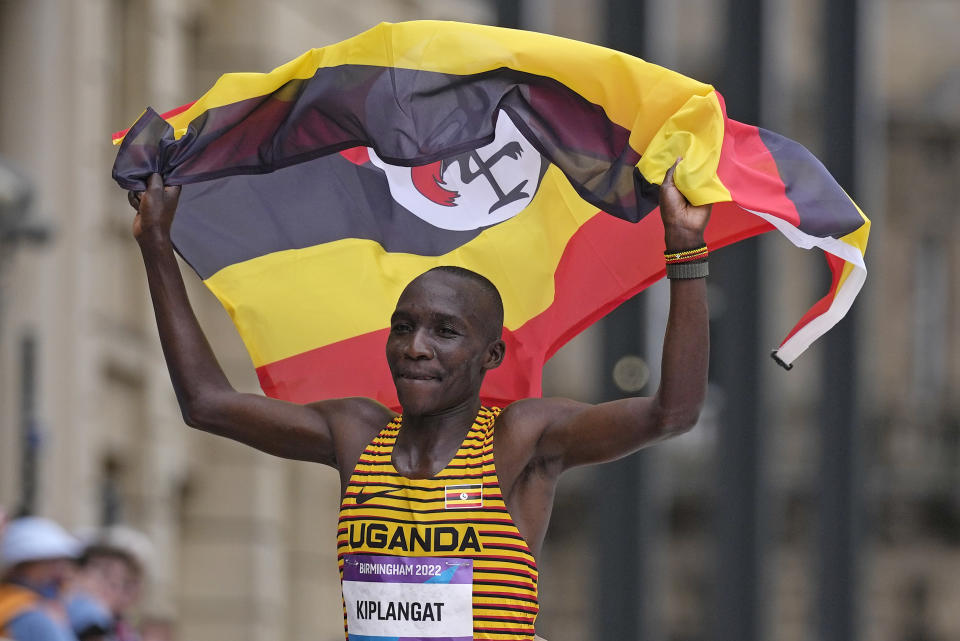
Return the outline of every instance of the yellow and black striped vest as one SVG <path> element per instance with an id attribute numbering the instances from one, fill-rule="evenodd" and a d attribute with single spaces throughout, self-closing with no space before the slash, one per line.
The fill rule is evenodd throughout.
<path id="1" fill-rule="evenodd" d="M 350 639 L 349 620 L 378 619 L 386 629 L 394 619 L 410 626 L 409 620 L 443 616 L 445 611 L 403 601 L 403 596 L 390 603 L 349 597 L 347 585 L 358 567 L 396 575 L 435 567 L 439 574 L 445 558 L 468 559 L 472 567 L 472 637 L 455 635 L 446 638 L 485 640 L 532 640 L 538 607 L 536 562 L 504 505 L 494 463 L 494 424 L 500 408 L 482 408 L 454 458 L 444 469 L 431 479 L 410 479 L 400 475 L 393 466 L 391 456 L 402 422 L 402 416 L 389 423 L 365 449 L 352 475 L 340 508 L 338 535 L 338 560 L 344 595 L 345 628 Z M 374 581 L 396 581 L 394 595 L 414 594 L 423 582 L 414 577 L 381 576 Z M 413 636 L 409 632 L 397 634 L 390 630 L 392 638 L 433 638 Z M 395 567 L 377 563 L 384 557 L 395 559 Z M 436 566 L 425 560 L 422 568 L 412 559 L 434 559 Z M 371 638 L 367 633 L 354 631 L 354 637 Z M 349 565 L 345 582 L 345 564 Z"/>

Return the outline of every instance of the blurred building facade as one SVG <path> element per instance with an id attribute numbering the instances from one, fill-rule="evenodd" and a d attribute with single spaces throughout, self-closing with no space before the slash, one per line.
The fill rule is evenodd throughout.
<path id="1" fill-rule="evenodd" d="M 0 0 L 0 156 L 33 190 L 31 218 L 53 231 L 46 245 L 0 242 L 0 504 L 12 509 L 22 502 L 72 528 L 121 521 L 149 532 L 157 551 L 145 617 L 178 640 L 342 639 L 342 614 L 335 555 L 337 475 L 323 467 L 287 462 L 184 428 L 163 365 L 126 198 L 110 179 L 111 132 L 129 125 L 148 104 L 164 110 L 198 97 L 226 70 L 266 71 L 309 48 L 341 40 L 382 20 L 441 18 L 494 23 L 498 3 L 479 0 L 368 0 L 354 4 L 323 0 Z M 954 0 L 874 0 L 868 8 L 869 83 L 878 121 L 859 200 L 875 223 L 868 259 L 869 283 L 858 301 L 867 524 L 861 593 L 862 637 L 871 641 L 960 641 L 960 429 L 960 234 L 952 189 L 960 172 L 960 53 L 950 29 L 960 22 L 960 5 Z M 815 638 L 815 503 L 819 492 L 817 410 L 821 353 L 815 348 L 787 375 L 765 362 L 765 522 L 766 638 L 790 641 Z M 716 575 L 712 535 L 717 411 L 726 401 L 715 386 L 702 424 L 695 432 L 653 450 L 654 577 L 658 638 L 678 640 L 711 639 L 711 599 L 724 580 Z M 593 639 L 595 581 L 602 579 L 583 518 L 593 504 L 591 472 L 576 472 L 563 482 L 542 563 L 542 634 L 553 641 Z M 822 5 L 797 0 L 769 0 L 769 70 L 764 102 L 765 124 L 820 151 Z M 647 0 L 650 59 L 706 81 L 718 81 L 724 50 L 723 2 Z M 807 255 L 777 237 L 761 241 L 766 309 L 758 344 L 773 346 L 821 292 L 819 256 Z M 604 41 L 604 4 L 587 0 L 526 0 L 520 14 L 525 27 L 595 42 Z M 555 393 L 596 401 L 604 372 L 597 358 L 601 331 L 592 328 L 548 364 L 546 386 Z M 234 385 L 253 392 L 257 383 L 248 359 L 220 304 L 188 273 L 188 286 L 200 320 Z M 652 354 L 659 340 L 663 292 L 648 293 Z M 713 291 L 713 314 L 732 314 L 721 291 Z"/>
<path id="2" fill-rule="evenodd" d="M 109 134 L 131 124 L 149 103 L 162 111 L 196 98 L 223 72 L 237 70 L 267 71 L 311 47 L 340 40 L 382 21 L 429 17 L 489 22 L 489 6 L 453 1 L 438 9 L 425 2 L 366 2 L 359 6 L 336 2 L 242 0 L 238 2 L 182 0 L 2 0 L 0 10 L 0 153 L 33 184 L 35 217 L 53 224 L 55 239 L 42 249 L 5 247 L 0 332 L 0 503 L 13 510 L 21 500 L 29 451 L 37 452 L 35 511 L 53 516 L 72 529 L 117 519 L 149 532 L 157 550 L 144 617 L 176 638 L 210 640 L 343 639 L 342 612 L 336 569 L 335 540 L 338 481 L 332 470 L 286 462 L 184 428 L 161 357 L 139 255 L 131 234 L 131 210 L 109 175 L 114 151 Z M 225 368 L 238 388 L 256 390 L 256 378 L 228 317 L 192 274 L 187 275 L 196 310 Z M 32 410 L 23 403 L 25 370 L 31 370 L 36 403 Z"/>

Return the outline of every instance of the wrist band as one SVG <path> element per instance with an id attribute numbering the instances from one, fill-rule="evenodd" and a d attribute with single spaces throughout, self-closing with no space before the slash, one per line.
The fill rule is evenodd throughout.
<path id="1" fill-rule="evenodd" d="M 666 274 L 669 279 L 695 279 L 704 278 L 709 275 L 709 268 L 707 260 L 701 260 L 697 262 L 681 262 L 667 263 L 666 268 Z"/>
<path id="2" fill-rule="evenodd" d="M 707 261 L 709 254 L 708 247 L 705 245 L 693 249 L 676 252 L 666 251 L 664 255 L 667 277 L 671 279 L 694 279 L 703 278 L 709 275 L 709 270 Z"/>

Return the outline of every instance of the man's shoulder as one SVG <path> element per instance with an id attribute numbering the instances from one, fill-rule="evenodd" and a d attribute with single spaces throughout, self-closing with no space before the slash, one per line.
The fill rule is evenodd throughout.
<path id="1" fill-rule="evenodd" d="M 340 423 L 347 423 L 354 427 L 358 425 L 366 425 L 380 429 L 399 415 L 375 399 L 364 397 L 346 397 L 341 398 L 325 400 L 307 404 L 307 406 L 322 414 L 333 426 Z"/>
<path id="2" fill-rule="evenodd" d="M 525 475 L 527 479 L 538 479 L 552 484 L 562 470 L 551 456 L 551 448 L 543 446 L 551 441 L 551 430 L 586 404 L 563 398 L 528 398 L 509 404 L 502 412 L 496 423 L 495 447 L 497 460 L 498 473 L 508 492 L 512 490 L 514 482 L 523 475 L 525 469 L 537 469 L 540 473 L 533 475 Z"/>
<path id="3" fill-rule="evenodd" d="M 377 433 L 399 415 L 375 400 L 364 397 L 348 397 L 325 400 L 306 405 L 321 414 L 327 426 L 333 445 L 338 469 L 352 470 L 362 451 Z"/>
<path id="4" fill-rule="evenodd" d="M 321 414 L 339 451 L 338 456 L 353 456 L 350 452 L 359 447 L 365 447 L 371 438 L 399 415 L 376 400 L 364 397 L 345 397 L 347 398 L 331 399 L 309 404 L 308 406 Z M 347 450 L 339 449 L 346 446 Z"/>
<path id="5" fill-rule="evenodd" d="M 567 398 L 557 397 L 549 398 L 528 398 L 519 400 L 509 404 L 502 410 L 499 422 L 522 425 L 544 425 L 587 407 L 588 404 Z"/>
<path id="6" fill-rule="evenodd" d="M 6 626 L 7 632 L 15 641 L 66 641 L 72 638 L 65 626 L 55 621 L 53 617 L 40 606 L 34 605 L 14 617 Z"/>
<path id="7" fill-rule="evenodd" d="M 559 398 L 529 398 L 516 401 L 506 406 L 502 411 L 497 421 L 498 430 L 508 433 L 513 437 L 523 440 L 538 439 L 552 425 L 557 423 L 573 413 L 587 406 L 587 404 L 569 399 Z"/>

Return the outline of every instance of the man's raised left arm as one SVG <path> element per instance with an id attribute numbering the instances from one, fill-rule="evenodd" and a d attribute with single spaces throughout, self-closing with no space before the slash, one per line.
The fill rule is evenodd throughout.
<path id="1" fill-rule="evenodd" d="M 706 395 L 709 348 L 709 332 L 705 277 L 670 278 L 670 307 L 664 340 L 660 384 L 654 396 L 629 398 L 593 405 L 562 399 L 550 399 L 517 406 L 518 414 L 528 412 L 538 415 L 542 429 L 532 455 L 537 459 L 553 463 L 558 470 L 620 458 L 650 444 L 689 430 L 697 421 Z M 710 214 L 710 205 L 692 206 L 677 189 L 673 180 L 676 163 L 667 173 L 660 190 L 660 206 L 668 254 L 682 254 L 704 247 L 704 233 Z M 687 262 L 685 269 L 694 274 L 706 268 L 705 262 Z"/>

